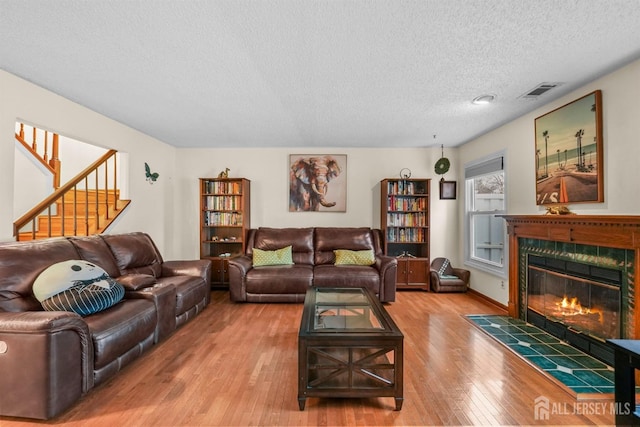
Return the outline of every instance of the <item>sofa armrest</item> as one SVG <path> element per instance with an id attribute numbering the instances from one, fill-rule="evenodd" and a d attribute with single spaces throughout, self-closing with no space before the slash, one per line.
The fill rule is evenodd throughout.
<path id="1" fill-rule="evenodd" d="M 201 276 L 206 283 L 211 284 L 211 272 L 212 264 L 211 260 L 202 259 L 200 260 L 184 260 L 164 261 L 162 265 L 162 277 L 185 275 L 188 276 Z"/>
<path id="2" fill-rule="evenodd" d="M 379 297 L 382 302 L 391 302 L 395 301 L 397 273 L 397 258 L 386 255 L 376 255 L 376 267 L 379 271 L 380 275 L 380 292 Z"/>
<path id="3" fill-rule="evenodd" d="M 158 319 L 153 342 L 157 343 L 163 340 L 175 331 L 177 327 L 176 316 L 176 287 L 170 283 L 157 283 L 152 286 L 137 290 L 126 292 L 125 297 L 131 299 L 139 298 L 140 299 L 146 299 L 152 301 L 156 307 Z"/>
<path id="4" fill-rule="evenodd" d="M 457 268 L 453 268 L 453 274 L 468 285 L 469 283 L 470 275 L 470 271 L 465 269 Z"/>
<path id="5" fill-rule="evenodd" d="M 430 290 L 436 290 L 439 288 L 440 282 L 440 277 L 437 271 L 435 270 L 430 270 L 429 272 L 429 276 Z"/>
<path id="6" fill-rule="evenodd" d="M 242 255 L 228 259 L 229 282 L 230 300 L 236 302 L 246 301 L 246 274 L 253 266 L 252 258 L 246 255 Z"/>
<path id="7" fill-rule="evenodd" d="M 93 368 L 93 346 L 88 326 L 80 316 L 74 313 L 53 311 L 34 312 L 0 312 L 0 363 L 4 374 L 0 376 L 0 394 L 4 403 L 0 406 L 0 415 L 46 419 L 53 417 L 67 409 L 94 385 Z"/>

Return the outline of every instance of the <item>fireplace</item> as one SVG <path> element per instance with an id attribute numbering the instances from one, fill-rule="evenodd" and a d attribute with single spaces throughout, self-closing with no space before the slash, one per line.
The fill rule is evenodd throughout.
<path id="1" fill-rule="evenodd" d="M 635 272 L 640 256 L 640 216 L 594 216 L 588 215 L 546 216 L 505 216 L 509 232 L 509 314 L 533 324 L 613 366 L 613 352 L 606 339 L 639 339 L 640 321 L 635 305 L 640 288 Z"/>
<path id="2" fill-rule="evenodd" d="M 584 351 L 612 365 L 614 354 L 605 343 L 605 339 L 618 339 L 621 334 L 620 320 L 622 316 L 621 291 L 622 280 L 620 271 L 577 262 L 529 254 L 526 289 L 526 320 L 561 339 L 565 340 Z"/>
<path id="3" fill-rule="evenodd" d="M 529 255 L 527 289 L 527 312 L 532 311 L 549 319 L 603 340 L 620 338 L 621 286 L 621 271 L 596 267 L 585 264 L 551 258 Z"/>

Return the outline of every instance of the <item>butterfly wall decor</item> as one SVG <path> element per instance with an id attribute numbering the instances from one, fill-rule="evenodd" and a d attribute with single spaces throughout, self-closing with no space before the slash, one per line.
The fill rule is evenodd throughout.
<path id="1" fill-rule="evenodd" d="M 152 173 L 150 168 L 148 164 L 145 161 L 145 166 L 146 180 L 151 184 L 152 184 L 156 181 L 159 176 L 159 174 L 157 173 Z"/>

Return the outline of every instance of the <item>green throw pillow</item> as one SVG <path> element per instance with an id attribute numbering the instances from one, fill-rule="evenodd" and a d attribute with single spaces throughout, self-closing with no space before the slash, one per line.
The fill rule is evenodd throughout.
<path id="1" fill-rule="evenodd" d="M 253 266 L 283 265 L 289 265 L 294 264 L 292 258 L 292 246 L 288 246 L 277 250 L 269 251 L 261 250 L 253 247 Z"/>
<path id="2" fill-rule="evenodd" d="M 373 250 L 362 250 L 358 251 L 346 250 L 334 250 L 335 258 L 335 265 L 371 265 L 375 264 L 375 258 Z"/>

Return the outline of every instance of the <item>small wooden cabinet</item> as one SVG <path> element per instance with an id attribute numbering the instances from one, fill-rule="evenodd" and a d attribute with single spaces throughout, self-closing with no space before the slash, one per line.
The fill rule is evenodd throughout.
<path id="1" fill-rule="evenodd" d="M 211 279 L 212 285 L 228 285 L 228 260 L 225 256 L 225 258 L 210 258 L 212 261 L 212 275 Z"/>
<path id="2" fill-rule="evenodd" d="M 228 286 L 228 258 L 244 254 L 245 248 L 247 231 L 250 227 L 250 181 L 244 178 L 200 178 L 200 258 L 212 260 L 212 287 Z"/>
<path id="3" fill-rule="evenodd" d="M 381 190 L 381 227 L 384 237 L 384 248 L 386 255 L 398 257 L 397 288 L 401 289 L 405 288 L 429 290 L 430 246 L 430 179 L 385 179 L 380 182 Z"/>
<path id="4" fill-rule="evenodd" d="M 429 276 L 430 264 L 428 258 L 418 258 L 400 257 L 398 259 L 397 282 L 397 287 L 402 287 L 421 288 L 428 291 L 429 289 Z"/>

